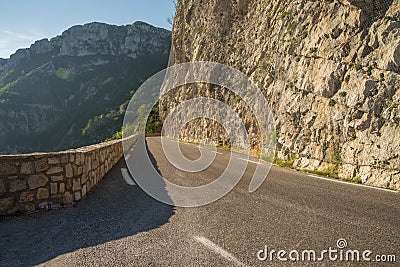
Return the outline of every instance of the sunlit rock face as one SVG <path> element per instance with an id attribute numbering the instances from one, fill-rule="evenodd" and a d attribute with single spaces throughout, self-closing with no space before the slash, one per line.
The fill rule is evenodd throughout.
<path id="1" fill-rule="evenodd" d="M 100 23 L 93 23 L 72 27 L 56 37 L 37 41 L 27 49 L 20 49 L 8 59 L 0 59 L 0 154 L 10 154 L 43 151 L 56 151 L 101 142 L 121 129 L 124 111 L 133 93 L 146 79 L 167 66 L 171 43 L 171 32 L 142 22 L 137 22 L 131 25 L 117 26 Z"/>
<path id="2" fill-rule="evenodd" d="M 207 1 L 189 0 L 179 2 L 173 35 L 176 63 L 192 61 L 213 61 L 227 64 L 244 72 L 261 88 L 273 107 L 278 133 L 278 157 L 285 160 L 294 160 L 293 167 L 330 173 L 341 178 L 357 180 L 367 184 L 396 189 L 400 188 L 400 46 L 400 1 L 369 0 L 319 1 L 301 0 L 297 1 L 235 0 Z M 164 118 L 171 109 L 190 95 L 216 95 L 238 111 L 243 111 L 247 108 L 228 93 L 210 86 L 204 86 L 198 90 L 191 90 L 190 85 L 167 97 L 161 104 Z M 204 138 L 224 139 L 216 124 L 209 122 L 192 122 L 182 131 L 183 139 L 195 134 L 197 139 Z M 252 117 L 242 112 L 251 132 L 257 137 L 256 124 Z"/>

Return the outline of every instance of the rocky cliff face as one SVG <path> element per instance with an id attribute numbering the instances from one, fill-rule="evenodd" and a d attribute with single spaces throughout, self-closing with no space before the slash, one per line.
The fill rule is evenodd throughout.
<path id="1" fill-rule="evenodd" d="M 140 22 L 125 26 L 116 26 L 99 23 L 92 23 L 81 26 L 74 26 L 55 38 L 37 41 L 29 49 L 20 49 L 8 59 L 0 61 L 0 153 L 9 154 L 39 151 L 54 151 L 97 143 L 112 135 L 121 128 L 125 106 L 138 86 L 150 76 L 167 66 L 171 41 L 171 32 Z"/>
<path id="2" fill-rule="evenodd" d="M 277 124 L 279 158 L 293 163 L 293 167 L 327 173 L 343 179 L 350 179 L 367 184 L 396 189 L 400 187 L 400 0 L 327 0 L 323 1 L 301 0 L 296 1 L 238 0 L 220 0 L 216 1 L 186 0 L 179 2 L 174 25 L 173 40 L 176 63 L 192 61 L 213 61 L 227 64 L 244 72 L 260 87 L 272 106 Z M 199 93 L 186 86 L 161 102 L 164 118 L 168 111 L 190 95 L 216 95 L 230 104 L 234 109 L 243 111 L 246 107 L 224 90 L 205 85 Z M 182 135 L 203 134 L 218 139 L 215 135 L 220 131 L 205 131 L 203 126 L 218 128 L 211 122 L 189 124 Z M 249 115 L 242 118 L 250 125 L 250 132 L 257 132 L 255 123 Z"/>

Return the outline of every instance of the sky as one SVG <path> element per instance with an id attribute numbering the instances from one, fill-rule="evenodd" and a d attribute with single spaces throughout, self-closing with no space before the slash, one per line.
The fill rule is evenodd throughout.
<path id="1" fill-rule="evenodd" d="M 106 1 L 98 0 L 11 0 L 0 0 L 0 58 L 7 58 L 19 48 L 26 48 L 36 41 L 45 38 L 51 38 L 61 34 L 64 31 L 74 25 L 80 25 L 94 21 L 117 25 L 124 25 L 131 24 L 136 21 L 143 21 L 162 28 L 171 29 L 172 26 L 167 23 L 167 18 L 173 16 L 175 12 L 175 8 L 172 0 L 108 0 Z"/>

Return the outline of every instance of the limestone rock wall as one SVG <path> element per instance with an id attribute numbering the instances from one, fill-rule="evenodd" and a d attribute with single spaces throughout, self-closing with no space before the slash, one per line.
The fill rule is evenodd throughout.
<path id="1" fill-rule="evenodd" d="M 122 140 L 118 140 L 67 151 L 54 153 L 38 153 L 22 155 L 14 155 L 0 156 L 0 215 L 10 215 L 18 213 L 28 213 L 40 209 L 56 208 L 61 206 L 68 205 L 85 197 L 90 190 L 94 187 L 123 156 Z M 134 141 L 134 137 L 129 140 Z"/>
<path id="2" fill-rule="evenodd" d="M 174 59 L 175 63 L 195 61 L 212 61 L 227 64 L 244 72 L 259 86 L 271 104 L 277 124 L 279 158 L 293 162 L 293 167 L 330 173 L 338 178 L 356 180 L 366 184 L 395 189 L 400 189 L 400 0 L 327 0 L 323 1 L 303 0 L 292 1 L 242 0 L 181 0 L 178 5 L 173 33 Z M 223 90 L 208 86 L 200 90 L 191 90 L 189 86 L 178 90 L 175 94 L 167 97 L 160 103 L 163 117 L 175 106 L 191 96 L 214 95 L 228 103 L 236 110 L 243 110 L 245 106 Z M 182 131 L 184 136 L 205 134 L 212 138 L 219 138 L 216 123 L 199 121 L 190 124 Z M 250 117 L 245 119 L 250 126 L 250 131 L 256 131 L 255 123 Z"/>

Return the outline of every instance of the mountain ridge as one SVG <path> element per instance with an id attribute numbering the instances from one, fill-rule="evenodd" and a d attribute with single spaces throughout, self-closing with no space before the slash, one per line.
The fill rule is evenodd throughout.
<path id="1" fill-rule="evenodd" d="M 49 39 L 41 39 L 32 44 L 30 48 L 20 49 L 8 59 L 0 61 L 0 154 L 55 151 L 67 149 L 99 142 L 112 135 L 121 128 L 124 108 L 134 92 L 147 78 L 167 66 L 171 41 L 171 32 L 143 22 L 136 22 L 130 25 L 119 26 L 96 22 L 70 27 L 60 35 Z M 93 125 L 93 121 L 102 122 Z"/>

